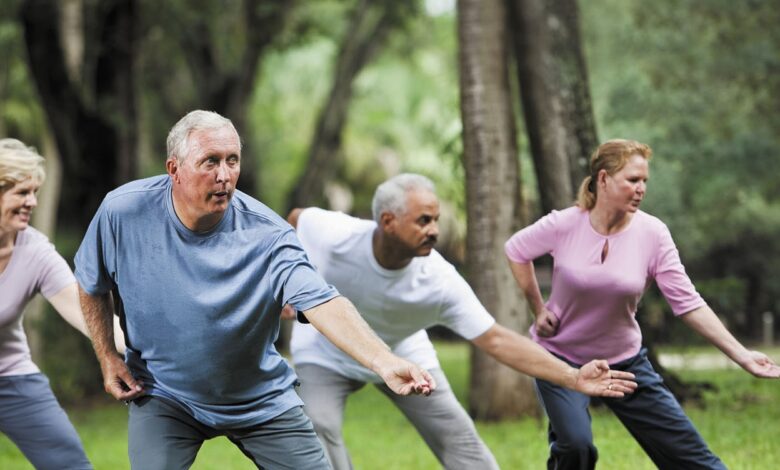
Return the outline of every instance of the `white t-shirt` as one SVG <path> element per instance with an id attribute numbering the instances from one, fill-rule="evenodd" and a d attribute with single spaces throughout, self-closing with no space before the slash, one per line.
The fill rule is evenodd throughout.
<path id="1" fill-rule="evenodd" d="M 334 212 L 309 207 L 299 215 L 297 230 L 298 236 L 310 259 L 327 282 L 336 287 L 342 295 L 351 300 L 368 324 L 392 349 L 394 353 L 427 369 L 440 367 L 435 351 L 425 331 L 428 327 L 439 325 L 447 327 L 468 340 L 478 337 L 489 329 L 495 321 L 482 305 L 470 287 L 453 266 L 434 250 L 429 256 L 415 257 L 407 267 L 396 270 L 385 269 L 377 263 L 372 251 L 372 235 L 377 223 Z M 340 350 L 311 326 L 295 322 L 290 346 L 294 364 L 316 364 L 353 379 L 368 382 L 382 382 L 378 376 L 358 363 Z"/>

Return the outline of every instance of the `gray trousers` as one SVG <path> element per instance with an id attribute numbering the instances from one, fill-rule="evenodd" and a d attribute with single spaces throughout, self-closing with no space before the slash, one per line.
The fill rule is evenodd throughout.
<path id="1" fill-rule="evenodd" d="M 398 396 L 383 384 L 375 384 L 404 414 L 415 427 L 431 450 L 446 469 L 499 469 L 496 460 L 478 435 L 473 422 L 457 400 L 442 370 L 434 369 L 430 371 L 437 383 L 437 390 L 428 397 L 414 395 L 408 396 Z M 305 403 L 304 412 L 308 414 L 335 470 L 345 470 L 353 468 L 342 435 L 343 414 L 347 397 L 362 387 L 364 382 L 349 379 L 326 368 L 311 364 L 296 365 L 296 372 L 301 382 L 298 392 Z"/>
<path id="2" fill-rule="evenodd" d="M 151 396 L 146 396 L 129 403 L 128 450 L 132 469 L 145 470 L 177 470 L 190 468 L 203 442 L 216 436 L 225 436 L 232 442 L 260 469 L 326 470 L 330 467 L 310 421 L 298 406 L 271 420 L 252 427 L 224 430 L 218 430 L 202 424 L 176 405 L 167 400 Z"/>
<path id="3" fill-rule="evenodd" d="M 51 391 L 48 380 L 42 373 L 24 375 L 0 377 L 0 431 L 6 434 L 19 448 L 37 470 L 60 469 L 93 469 L 86 456 L 80 439 L 76 431 Z"/>

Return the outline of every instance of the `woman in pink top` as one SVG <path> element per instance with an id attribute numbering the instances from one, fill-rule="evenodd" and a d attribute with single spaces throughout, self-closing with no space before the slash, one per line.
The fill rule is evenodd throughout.
<path id="1" fill-rule="evenodd" d="M 731 335 L 697 292 L 686 274 L 669 231 L 662 221 L 638 209 L 645 195 L 651 149 L 647 145 L 627 140 L 612 140 L 600 145 L 590 159 L 590 174 L 581 184 L 576 206 L 552 212 L 514 235 L 505 245 L 513 273 L 535 316 L 531 332 L 533 339 L 553 353 L 576 365 L 595 359 L 607 359 L 611 368 L 634 372 L 638 386 L 634 394 L 618 399 L 604 399 L 659 468 L 726 468 L 710 450 L 650 364 L 641 345 L 641 332 L 635 317 L 637 306 L 645 289 L 655 280 L 676 315 L 747 371 L 758 377 L 780 378 L 780 368 L 762 353 L 748 350 Z M 596 467 L 597 451 L 593 444 L 588 407 L 589 397 L 537 379 L 538 391 L 550 421 L 549 433 L 550 449 L 548 469 L 587 469 Z M 554 259 L 552 289 L 547 303 L 543 301 L 534 272 L 533 259 L 549 253 Z"/>
<path id="2" fill-rule="evenodd" d="M 68 265 L 44 235 L 29 226 L 31 212 L 37 206 L 36 193 L 44 179 L 43 158 L 16 139 L 0 139 L 0 430 L 14 442 L 37 469 L 91 469 L 78 435 L 54 396 L 47 379 L 33 362 L 22 325 L 22 314 L 26 305 L 37 293 L 41 293 L 69 323 L 83 333 L 87 332 L 78 299 L 76 281 Z M 121 340 L 120 350 L 125 348 Z"/>

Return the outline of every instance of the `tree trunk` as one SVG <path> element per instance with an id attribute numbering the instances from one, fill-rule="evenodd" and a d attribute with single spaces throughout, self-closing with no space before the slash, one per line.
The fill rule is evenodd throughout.
<path id="1" fill-rule="evenodd" d="M 305 166 L 288 200 L 288 210 L 298 207 L 306 207 L 312 205 L 323 205 L 325 184 L 335 175 L 341 159 L 342 132 L 346 122 L 355 79 L 363 69 L 377 54 L 383 45 L 389 32 L 402 22 L 413 2 L 406 1 L 376 2 L 368 0 L 361 0 L 353 11 L 339 50 L 331 89 L 327 100 L 319 115 Z"/>
<path id="2" fill-rule="evenodd" d="M 543 212 L 571 206 L 581 181 L 588 171 L 588 157 L 598 143 L 589 90 L 586 67 L 579 33 L 579 14 L 576 0 L 563 0 L 551 2 L 543 0 L 510 0 L 517 68 L 525 120 L 537 177 Z"/>
<path id="3" fill-rule="evenodd" d="M 60 31 L 60 5 L 52 0 L 27 0 L 22 3 L 21 18 L 24 25 L 30 70 L 36 85 L 61 158 L 64 185 L 58 211 L 58 226 L 67 226 L 75 233 L 83 233 L 105 194 L 120 184 L 136 176 L 136 131 L 133 65 L 135 50 L 135 30 L 136 0 L 114 0 L 101 4 L 96 21 L 96 37 L 89 39 L 99 44 L 94 67 L 94 76 L 83 80 L 92 86 L 81 86 L 71 80 L 66 63 Z"/>
<path id="4" fill-rule="evenodd" d="M 467 251 L 468 278 L 478 297 L 499 323 L 516 331 L 525 331 L 529 322 L 528 308 L 515 284 L 503 253 L 503 245 L 515 228 L 514 223 L 519 204 L 519 171 L 516 144 L 516 135 L 508 77 L 506 12 L 503 0 L 458 0 L 459 66 L 468 224 Z M 538 415 L 539 411 L 531 379 L 510 369 L 475 348 L 472 352 L 472 370 L 468 408 L 475 418 L 492 420 L 525 415 Z"/>

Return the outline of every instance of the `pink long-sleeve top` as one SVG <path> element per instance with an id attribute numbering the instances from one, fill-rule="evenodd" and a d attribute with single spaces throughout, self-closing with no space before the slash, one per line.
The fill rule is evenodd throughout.
<path id="1" fill-rule="evenodd" d="M 551 254 L 554 259 L 551 294 L 545 305 L 559 320 L 558 332 L 552 337 L 539 337 L 532 325 L 530 332 L 533 339 L 548 350 L 581 365 L 593 359 L 605 359 L 612 365 L 637 354 L 641 346 L 641 332 L 635 317 L 638 303 L 647 288 L 654 279 L 673 311 L 678 316 L 705 305 L 686 273 L 668 228 L 657 218 L 641 211 L 636 212 L 629 224 L 620 232 L 606 236 L 598 233 L 590 224 L 589 213 L 576 207 L 553 212 L 515 234 L 506 242 L 505 249 L 509 260 L 518 263 L 527 263 L 544 254 Z M 608 254 L 602 263 L 602 249 L 608 243 Z"/>

